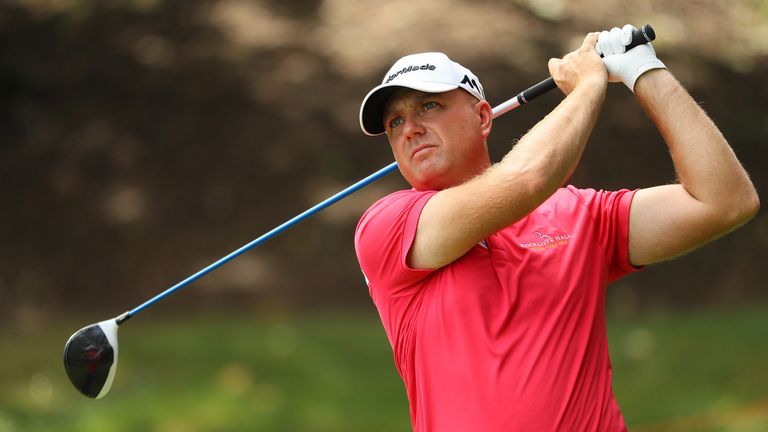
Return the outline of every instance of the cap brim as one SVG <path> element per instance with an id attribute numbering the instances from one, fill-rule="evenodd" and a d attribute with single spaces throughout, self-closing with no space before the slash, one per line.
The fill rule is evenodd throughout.
<path id="1" fill-rule="evenodd" d="M 420 91 L 431 93 L 441 93 L 459 88 L 458 85 L 452 84 L 425 82 L 419 82 L 412 85 L 393 84 L 382 84 L 371 90 L 364 99 L 360 111 L 360 126 L 364 133 L 370 136 L 374 136 L 379 135 L 385 132 L 383 121 L 384 110 L 387 102 L 395 92 L 402 88 L 409 88 Z"/>

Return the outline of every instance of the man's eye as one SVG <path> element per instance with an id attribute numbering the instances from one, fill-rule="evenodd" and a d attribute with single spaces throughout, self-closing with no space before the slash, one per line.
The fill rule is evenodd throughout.
<path id="1" fill-rule="evenodd" d="M 390 129 L 393 129 L 402 124 L 403 120 L 402 117 L 396 117 L 389 121 L 389 125 Z"/>
<path id="2" fill-rule="evenodd" d="M 425 110 L 429 110 L 433 109 L 437 107 L 437 103 L 435 102 L 430 101 L 423 104 L 423 109 Z"/>

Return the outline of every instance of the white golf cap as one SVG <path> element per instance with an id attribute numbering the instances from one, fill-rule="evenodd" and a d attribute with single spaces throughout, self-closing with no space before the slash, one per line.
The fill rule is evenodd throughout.
<path id="1" fill-rule="evenodd" d="M 479 100 L 485 99 L 483 88 L 478 78 L 468 69 L 453 61 L 445 53 L 433 52 L 407 55 L 396 61 L 386 74 L 381 84 L 369 92 L 362 102 L 360 113 L 360 124 L 364 133 L 371 136 L 379 135 L 385 132 L 383 121 L 384 108 L 389 98 L 399 89 L 404 87 L 431 93 L 440 93 L 460 88 L 464 89 Z"/>

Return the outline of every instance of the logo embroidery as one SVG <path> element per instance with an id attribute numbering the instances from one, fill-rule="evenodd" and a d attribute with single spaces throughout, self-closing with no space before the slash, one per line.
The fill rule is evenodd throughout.
<path id="1" fill-rule="evenodd" d="M 389 75 L 387 80 L 386 80 L 385 84 L 390 82 L 399 76 L 399 75 L 414 71 L 423 70 L 435 71 L 436 66 L 430 64 L 426 64 L 420 66 L 416 65 L 405 67 L 393 74 Z"/>
<path id="2" fill-rule="evenodd" d="M 519 246 L 530 249 L 535 250 L 553 249 L 567 244 L 574 236 L 573 234 L 549 235 L 537 231 L 533 232 L 541 239 L 539 241 L 519 243 Z"/>

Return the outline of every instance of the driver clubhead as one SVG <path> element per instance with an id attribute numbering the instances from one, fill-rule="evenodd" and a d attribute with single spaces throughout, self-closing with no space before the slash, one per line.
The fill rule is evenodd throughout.
<path id="1" fill-rule="evenodd" d="M 64 355 L 64 363 L 67 374 L 73 385 L 83 394 L 89 397 L 98 399 L 106 395 L 110 389 L 114 378 L 118 357 L 117 332 L 118 325 L 115 319 L 111 319 L 87 326 L 79 330 L 70 337 L 65 346 Z"/>

